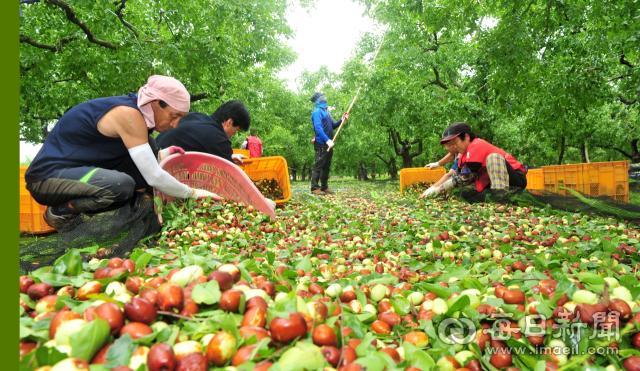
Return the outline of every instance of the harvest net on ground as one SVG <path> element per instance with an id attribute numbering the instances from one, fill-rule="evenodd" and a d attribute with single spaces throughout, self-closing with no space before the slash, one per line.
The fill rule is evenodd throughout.
<path id="1" fill-rule="evenodd" d="M 52 266 L 56 260 L 71 249 L 80 249 L 85 260 L 95 257 L 100 258 L 123 257 L 135 247 L 141 239 L 156 234 L 161 228 L 154 210 L 154 201 L 147 193 L 136 198 L 122 208 L 94 215 L 81 214 L 61 230 L 59 230 L 57 235 L 22 246 L 20 250 L 20 269 L 23 274 L 45 266 Z M 99 247 L 105 249 L 98 251 Z"/>
<path id="2" fill-rule="evenodd" d="M 490 203 L 505 204 L 526 205 L 540 207 L 550 207 L 554 209 L 575 213 L 591 213 L 602 216 L 606 216 L 628 220 L 640 221 L 640 206 L 616 200 L 608 196 L 591 197 L 572 189 L 567 189 L 572 195 L 566 196 L 543 190 L 524 190 L 520 188 L 512 187 L 506 190 L 486 189 L 479 193 L 470 187 L 466 187 L 457 190 L 453 193 L 469 203 Z"/>

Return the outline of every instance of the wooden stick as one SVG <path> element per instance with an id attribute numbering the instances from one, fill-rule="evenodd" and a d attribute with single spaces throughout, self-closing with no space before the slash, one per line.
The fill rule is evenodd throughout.
<path id="1" fill-rule="evenodd" d="M 373 66 L 374 65 L 378 55 L 385 40 L 386 36 L 386 34 L 385 34 L 377 50 L 373 60 L 367 71 L 367 78 Z M 349 107 L 347 111 L 347 115 L 348 115 L 354 104 L 359 95 L 359 93 L 364 83 L 364 81 L 363 81 Z M 335 141 L 342 127 L 346 121 L 347 120 L 343 120 L 336 133 L 333 140 Z M 328 152 L 334 147 L 330 147 L 327 151 Z"/>

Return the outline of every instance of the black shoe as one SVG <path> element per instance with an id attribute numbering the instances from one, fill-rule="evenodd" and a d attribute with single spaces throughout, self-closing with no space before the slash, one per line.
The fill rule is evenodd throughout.
<path id="1" fill-rule="evenodd" d="M 46 223 L 54 229 L 59 230 L 66 226 L 69 222 L 78 215 L 61 215 L 63 216 L 56 215 L 51 211 L 51 207 L 47 207 L 43 217 Z"/>

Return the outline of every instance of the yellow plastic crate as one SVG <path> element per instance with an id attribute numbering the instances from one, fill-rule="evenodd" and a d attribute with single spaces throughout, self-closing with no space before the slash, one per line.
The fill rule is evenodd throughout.
<path id="1" fill-rule="evenodd" d="M 526 176 L 527 180 L 527 185 L 526 189 L 544 189 L 544 175 L 542 169 L 532 169 L 527 172 Z"/>
<path id="2" fill-rule="evenodd" d="M 233 154 L 241 154 L 247 157 L 248 158 L 250 158 L 250 152 L 249 150 L 237 149 L 233 149 Z"/>
<path id="3" fill-rule="evenodd" d="M 264 179 L 271 179 L 275 178 L 278 182 L 283 191 L 283 199 L 275 201 L 276 205 L 282 206 L 291 199 L 291 192 L 290 181 L 287 163 L 285 157 L 275 156 L 273 157 L 267 157 L 248 159 L 241 164 L 237 164 L 247 175 L 254 182 Z"/>
<path id="4" fill-rule="evenodd" d="M 620 201 L 629 202 L 628 177 L 629 161 L 617 161 L 615 162 L 587 163 L 571 165 L 546 166 L 542 168 L 544 176 L 544 189 L 556 193 L 564 195 L 572 195 L 566 188 L 577 190 L 589 196 L 594 197 L 605 195 Z"/>
<path id="5" fill-rule="evenodd" d="M 28 233 L 39 234 L 47 233 L 55 231 L 55 229 L 49 226 L 45 221 L 43 217 L 46 207 L 37 203 L 26 188 L 26 184 L 24 176 L 28 166 L 20 166 L 20 230 Z"/>
<path id="6" fill-rule="evenodd" d="M 435 183 L 442 178 L 442 176 L 446 174 L 446 170 L 443 168 L 439 168 L 434 170 L 430 170 L 427 168 L 420 167 L 422 168 L 405 168 L 400 171 L 400 190 L 402 194 L 404 188 L 409 185 L 421 182 L 431 182 Z"/>

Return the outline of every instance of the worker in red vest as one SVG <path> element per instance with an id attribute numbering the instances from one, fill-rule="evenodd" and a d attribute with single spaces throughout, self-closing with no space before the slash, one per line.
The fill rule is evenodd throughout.
<path id="1" fill-rule="evenodd" d="M 250 152 L 250 158 L 260 158 L 263 152 L 262 141 L 256 136 L 257 130 L 252 128 L 249 132 L 250 134 L 242 144 L 240 149 L 248 149 Z"/>

